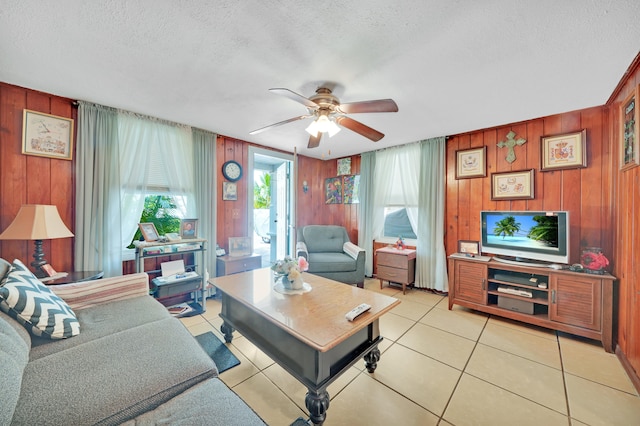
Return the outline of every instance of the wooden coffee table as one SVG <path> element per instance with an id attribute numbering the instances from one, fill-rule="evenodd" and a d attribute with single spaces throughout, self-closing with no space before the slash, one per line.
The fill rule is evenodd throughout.
<path id="1" fill-rule="evenodd" d="M 366 369 L 371 373 L 375 370 L 380 356 L 378 345 L 382 339 L 379 332 L 379 318 L 401 302 L 397 299 L 317 276 L 305 273 L 304 280 L 313 288 L 304 294 L 288 295 L 277 292 L 274 288 L 270 268 L 265 268 L 237 274 L 209 279 L 210 283 L 220 289 L 222 296 L 222 310 L 220 315 L 224 321 L 221 330 L 228 344 L 235 329 L 307 387 L 305 403 L 313 423 L 319 426 L 324 422 L 330 399 L 326 388 L 338 377 L 360 359 L 364 357 Z M 352 322 L 345 318 L 346 313 L 361 303 L 368 303 L 372 308 Z"/>

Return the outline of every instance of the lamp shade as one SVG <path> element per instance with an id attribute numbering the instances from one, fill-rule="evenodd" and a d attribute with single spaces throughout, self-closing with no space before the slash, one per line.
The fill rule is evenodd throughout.
<path id="1" fill-rule="evenodd" d="M 40 240 L 73 237 L 74 235 L 66 226 L 62 220 L 55 205 L 23 205 L 20 209 L 16 217 L 10 225 L 0 235 L 0 240 Z"/>

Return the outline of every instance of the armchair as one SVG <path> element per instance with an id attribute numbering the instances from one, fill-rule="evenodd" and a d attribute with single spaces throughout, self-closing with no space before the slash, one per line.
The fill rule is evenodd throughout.
<path id="1" fill-rule="evenodd" d="M 297 244 L 296 248 L 297 256 L 302 256 L 306 258 L 309 264 L 308 272 L 320 276 L 349 284 L 355 284 L 362 289 L 364 285 L 365 250 L 350 242 L 346 229 L 342 226 L 328 225 L 310 225 L 301 228 L 297 235 Z"/>

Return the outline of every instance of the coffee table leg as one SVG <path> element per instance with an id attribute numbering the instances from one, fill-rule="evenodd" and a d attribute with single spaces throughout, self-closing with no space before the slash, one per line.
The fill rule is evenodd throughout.
<path id="1" fill-rule="evenodd" d="M 232 339 L 233 338 L 232 333 L 234 330 L 232 327 L 225 322 L 221 325 L 220 329 L 223 334 L 225 338 L 225 342 L 227 343 L 231 343 Z"/>
<path id="2" fill-rule="evenodd" d="M 379 360 L 381 355 L 380 350 L 376 347 L 375 347 L 368 353 L 364 355 L 365 365 L 369 373 L 373 373 L 377 367 L 377 363 Z"/>
<path id="3" fill-rule="evenodd" d="M 328 392 L 325 390 L 319 392 L 308 389 L 305 399 L 305 403 L 306 407 L 309 411 L 311 420 L 314 425 L 322 425 L 326 418 L 326 413 L 328 409 L 330 401 Z"/>

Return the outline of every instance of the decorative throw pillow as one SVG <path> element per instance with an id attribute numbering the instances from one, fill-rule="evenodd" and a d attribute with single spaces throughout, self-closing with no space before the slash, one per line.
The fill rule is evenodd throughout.
<path id="1" fill-rule="evenodd" d="M 80 329 L 78 321 L 74 313 L 68 305 L 35 277 L 21 261 L 15 259 L 5 281 L 0 289 L 0 309 L 18 321 L 34 335 L 56 339 L 68 338 L 79 334 Z"/>

